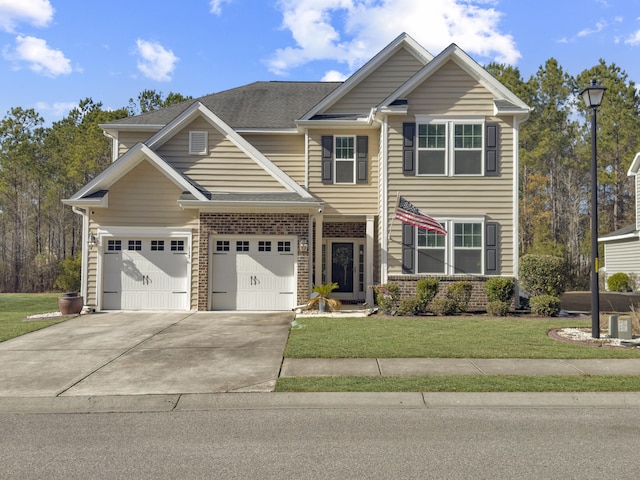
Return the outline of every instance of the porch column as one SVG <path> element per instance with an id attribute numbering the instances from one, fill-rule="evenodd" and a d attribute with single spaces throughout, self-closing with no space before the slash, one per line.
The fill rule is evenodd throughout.
<path id="1" fill-rule="evenodd" d="M 315 240 L 314 251 L 315 267 L 313 281 L 314 285 L 322 285 L 322 252 L 323 230 L 323 214 L 319 214 L 314 217 L 315 219 Z"/>
<path id="2" fill-rule="evenodd" d="M 369 308 L 372 308 L 374 303 L 374 298 L 372 286 L 373 286 L 374 270 L 374 254 L 375 216 L 369 215 L 366 220 L 366 234 L 365 257 L 365 276 L 366 302 Z"/>

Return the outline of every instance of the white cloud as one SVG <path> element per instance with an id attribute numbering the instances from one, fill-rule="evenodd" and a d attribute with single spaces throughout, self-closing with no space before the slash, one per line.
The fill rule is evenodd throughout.
<path id="1" fill-rule="evenodd" d="M 321 81 L 331 82 L 338 81 L 345 81 L 348 76 L 343 73 L 339 72 L 335 70 L 331 70 L 327 72 L 326 72 Z"/>
<path id="2" fill-rule="evenodd" d="M 52 104 L 45 102 L 36 102 L 36 109 L 39 113 L 43 113 L 47 114 L 47 118 L 53 117 L 54 118 L 61 118 L 69 112 L 78 106 L 78 102 L 55 102 Z"/>
<path id="3" fill-rule="evenodd" d="M 232 0 L 210 0 L 210 13 L 217 14 L 215 15 L 220 15 L 222 10 L 222 7 L 221 9 L 223 3 L 231 3 Z"/>
<path id="4" fill-rule="evenodd" d="M 171 75 L 174 70 L 179 58 L 170 50 L 165 49 L 160 43 L 138 39 L 136 43 L 137 47 L 136 52 L 140 57 L 137 63 L 137 67 L 146 77 L 156 81 L 171 81 Z"/>
<path id="5" fill-rule="evenodd" d="M 295 45 L 279 49 L 266 62 L 270 70 L 277 74 L 285 74 L 290 70 L 306 63 L 319 60 L 332 60 L 344 63 L 350 74 L 402 32 L 406 32 L 435 55 L 454 42 L 471 55 L 514 65 L 521 56 L 511 35 L 500 33 L 499 26 L 502 14 L 491 7 L 495 3 L 484 0 L 442 0 L 435 2 L 408 0 L 280 0 L 278 6 L 283 13 L 282 28 L 291 32 Z"/>
<path id="6" fill-rule="evenodd" d="M 30 36 L 18 36 L 16 39 L 16 45 L 15 50 L 11 51 L 4 49 L 3 54 L 5 58 L 16 63 L 18 70 L 20 63 L 27 63 L 29 69 L 37 73 L 52 77 L 71 74 L 72 69 L 70 60 L 65 57 L 62 51 L 56 49 L 50 48 L 45 40 Z"/>
<path id="7" fill-rule="evenodd" d="M 625 39 L 624 43 L 633 46 L 640 45 L 640 29 L 633 34 L 631 35 L 626 39 Z"/>
<path id="8" fill-rule="evenodd" d="M 608 26 L 607 22 L 603 21 L 600 21 L 596 23 L 596 28 L 592 29 L 586 28 L 580 31 L 577 36 L 580 37 L 584 37 L 593 34 L 598 33 L 602 31 Z"/>
<path id="9" fill-rule="evenodd" d="M 54 10 L 49 0 L 0 0 L 0 29 L 13 33 L 16 23 L 25 22 L 37 27 L 43 27 L 49 24 L 53 17 Z"/>

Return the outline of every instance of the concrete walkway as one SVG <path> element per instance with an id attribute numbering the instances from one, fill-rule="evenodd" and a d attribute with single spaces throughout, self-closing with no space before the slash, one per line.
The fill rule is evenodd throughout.
<path id="1" fill-rule="evenodd" d="M 339 376 L 419 376 L 442 375 L 524 375 L 529 376 L 552 375 L 640 375 L 640 359 L 600 359 L 578 360 L 548 359 L 453 359 L 427 358 L 338 359 L 302 359 L 288 358 L 284 360 L 279 378 L 294 377 Z"/>

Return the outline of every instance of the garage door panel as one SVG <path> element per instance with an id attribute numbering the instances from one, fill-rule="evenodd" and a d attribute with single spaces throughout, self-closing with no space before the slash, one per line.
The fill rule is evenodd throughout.
<path id="1" fill-rule="evenodd" d="M 223 242 L 231 246 L 228 252 L 213 252 L 212 259 L 211 292 L 211 307 L 217 310 L 235 309 L 244 310 L 290 310 L 294 305 L 295 279 L 295 259 L 293 253 L 270 250 L 265 252 L 264 239 L 244 237 Z M 237 244 L 241 244 L 243 251 L 233 251 L 232 247 Z M 270 249 L 277 244 L 277 238 L 271 241 Z M 212 245 L 222 243 L 218 241 Z"/>
<path id="2" fill-rule="evenodd" d="M 104 259 L 103 292 L 103 309 L 139 310 L 161 310 L 188 309 L 188 258 L 185 252 L 174 252 L 164 249 L 157 251 L 150 248 L 159 248 L 157 243 L 152 247 L 151 240 L 136 241 L 139 250 L 130 250 L 126 249 L 116 252 L 105 252 Z M 127 241 L 122 239 L 121 244 L 126 247 Z M 164 244 L 168 245 L 171 240 L 167 239 Z"/>

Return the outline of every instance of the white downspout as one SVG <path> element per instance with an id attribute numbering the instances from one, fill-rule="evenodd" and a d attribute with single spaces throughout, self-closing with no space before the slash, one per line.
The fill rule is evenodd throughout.
<path id="1" fill-rule="evenodd" d="M 381 249 L 380 256 L 380 284 L 387 283 L 388 273 L 388 199 L 388 129 L 388 124 L 386 115 L 382 121 L 374 115 L 374 120 L 380 124 L 381 128 L 381 141 L 379 159 L 379 196 L 380 200 L 379 221 L 379 237 Z"/>

